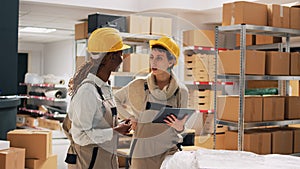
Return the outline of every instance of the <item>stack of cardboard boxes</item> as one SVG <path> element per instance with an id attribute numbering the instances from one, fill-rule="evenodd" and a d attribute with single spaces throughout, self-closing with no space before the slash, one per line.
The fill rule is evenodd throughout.
<path id="1" fill-rule="evenodd" d="M 300 13 L 300 8 L 296 7 L 284 7 L 276 4 L 268 5 L 242 1 L 238 2 L 228 3 L 223 5 L 223 19 L 222 24 L 223 26 L 239 24 L 244 24 L 276 27 L 281 28 L 300 29 L 299 19 Z M 260 154 L 268 154 L 272 153 L 287 154 L 296 153 L 300 152 L 299 145 L 299 129 L 289 128 L 278 128 L 270 126 L 266 126 L 258 129 L 250 129 L 245 131 L 244 136 L 244 145 L 243 150 L 250 151 Z M 244 109 L 244 123 L 272 121 L 278 121 L 296 119 L 300 119 L 300 114 L 295 110 L 299 109 L 300 101 L 298 96 L 245 96 Z M 262 51 L 246 50 L 245 57 L 245 75 L 267 75 L 300 76 L 300 68 L 298 64 L 300 57 L 299 53 L 289 53 L 273 51 Z M 219 96 L 217 99 L 217 113 L 218 119 L 233 122 L 238 122 L 239 112 L 239 96 Z M 218 74 L 240 75 L 240 51 L 236 50 L 219 52 L 219 60 L 220 58 Z M 278 43 L 282 41 L 280 37 L 257 35 L 257 36 L 246 34 L 246 45 L 254 45 Z M 220 141 L 223 143 L 224 149 L 234 150 L 238 149 L 238 131 L 225 131 L 225 133 Z M 257 85 L 253 81 L 247 85 L 252 88 L 259 87 L 277 87 L 277 82 L 266 83 Z M 237 33 L 236 46 L 240 46 L 240 35 Z"/>
<path id="2" fill-rule="evenodd" d="M 245 100 L 244 119 L 245 123 L 255 122 L 278 121 L 287 120 L 300 119 L 300 115 L 297 111 L 300 107 L 300 96 L 268 96 L 245 96 Z M 218 118 L 221 120 L 236 122 L 238 121 L 239 113 L 239 96 L 218 96 L 217 101 Z"/>
<path id="3" fill-rule="evenodd" d="M 128 32 L 133 36 L 131 37 L 127 37 L 124 41 L 137 41 L 143 43 L 146 41 L 140 39 L 133 38 L 138 35 L 156 35 L 161 36 L 163 35 L 172 36 L 172 18 L 162 17 L 153 17 L 140 15 L 136 15 L 132 14 L 132 15 L 127 16 L 126 21 L 127 23 L 126 28 Z M 145 72 L 149 72 L 149 63 L 148 54 L 135 53 L 133 54 L 129 54 L 124 56 L 123 71 L 126 72 L 131 72 L 136 73 Z M 88 30 L 88 22 L 84 22 L 75 25 L 75 40 L 87 39 L 89 35 Z M 76 58 L 76 71 L 85 61 L 86 57 L 78 55 Z M 149 53 L 147 51 L 142 53 Z"/>
<path id="4" fill-rule="evenodd" d="M 0 168 L 3 169 L 24 169 L 25 165 L 25 149 L 23 148 L 10 147 L 10 142 L 8 141 L 0 140 Z"/>
<path id="5" fill-rule="evenodd" d="M 41 130 L 27 130 L 23 129 L 21 130 L 15 130 L 8 132 L 7 136 L 7 140 L 10 141 L 11 146 L 24 149 L 25 151 L 25 167 L 31 169 L 56 169 L 57 167 L 57 155 L 52 154 L 52 133 L 51 131 Z"/>
<path id="6" fill-rule="evenodd" d="M 253 152 L 259 154 L 291 154 L 300 152 L 299 146 L 300 130 L 299 128 L 267 128 L 263 129 L 256 129 L 246 130 L 244 134 L 244 150 Z M 224 139 L 224 149 L 231 150 L 237 150 L 238 132 L 236 131 L 226 131 Z"/>

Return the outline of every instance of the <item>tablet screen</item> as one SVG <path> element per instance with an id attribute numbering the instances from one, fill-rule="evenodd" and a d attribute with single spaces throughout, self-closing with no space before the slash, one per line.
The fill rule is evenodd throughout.
<path id="1" fill-rule="evenodd" d="M 164 109 L 163 107 L 155 117 L 152 122 L 155 123 L 165 123 L 164 121 L 167 117 L 168 116 L 172 114 L 178 119 L 180 120 L 184 118 L 185 115 L 188 115 L 188 119 L 194 112 L 195 114 L 195 109 L 183 108 L 174 108 L 164 107 Z"/>

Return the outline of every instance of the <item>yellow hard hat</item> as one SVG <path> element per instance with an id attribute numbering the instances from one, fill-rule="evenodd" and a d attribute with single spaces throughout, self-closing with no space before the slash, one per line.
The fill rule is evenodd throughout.
<path id="1" fill-rule="evenodd" d="M 130 48 L 130 46 L 123 44 L 122 37 L 121 39 L 120 32 L 116 29 L 108 27 L 104 27 L 106 28 L 99 28 L 92 32 L 88 40 L 88 49 L 86 49 L 90 52 L 102 53 L 103 52 L 113 52 L 122 50 Z"/>
<path id="2" fill-rule="evenodd" d="M 164 36 L 162 37 L 157 40 L 151 40 L 149 41 L 150 47 L 151 49 L 153 45 L 160 45 L 166 48 L 170 53 L 176 57 L 176 61 L 175 65 L 176 65 L 179 57 L 180 50 L 178 46 L 174 40 L 173 39 L 166 36 Z"/>

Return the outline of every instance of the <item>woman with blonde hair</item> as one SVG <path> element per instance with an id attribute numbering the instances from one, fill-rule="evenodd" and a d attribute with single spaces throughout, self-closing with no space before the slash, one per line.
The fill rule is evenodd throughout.
<path id="1" fill-rule="evenodd" d="M 166 156 L 174 154 L 179 149 L 176 145 L 182 141 L 182 138 L 180 134 L 184 129 L 184 124 L 187 119 L 187 116 L 180 120 L 173 115 L 168 116 L 165 120 L 165 123 L 153 123 L 152 121 L 160 109 L 165 107 L 182 108 L 187 108 L 188 92 L 186 86 L 181 83 L 177 78 L 172 69 L 177 64 L 179 55 L 179 48 L 173 39 L 164 36 L 157 40 L 151 40 L 150 43 L 151 52 L 149 60 L 150 60 L 151 73 L 145 78 L 135 79 L 126 86 L 119 90 L 115 94 L 115 98 L 119 112 L 121 117 L 131 119 L 132 127 L 134 134 L 132 143 L 130 148 L 131 162 L 131 169 L 159 169 Z"/>

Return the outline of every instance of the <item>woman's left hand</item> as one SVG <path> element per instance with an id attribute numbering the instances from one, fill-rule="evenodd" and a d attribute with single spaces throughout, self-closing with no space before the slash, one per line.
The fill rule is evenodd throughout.
<path id="1" fill-rule="evenodd" d="M 176 131 L 180 132 L 184 130 L 184 125 L 188 117 L 186 114 L 183 119 L 180 120 L 178 119 L 172 114 L 172 115 L 167 116 L 167 118 L 163 121 L 166 122 L 168 126 L 173 127 Z"/>

